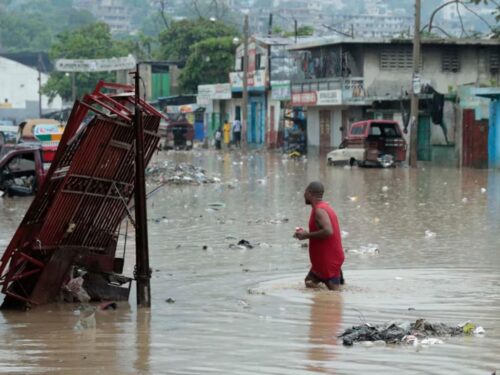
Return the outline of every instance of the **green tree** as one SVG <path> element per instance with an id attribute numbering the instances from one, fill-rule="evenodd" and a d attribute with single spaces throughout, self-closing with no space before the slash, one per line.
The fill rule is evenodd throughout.
<path id="1" fill-rule="evenodd" d="M 8 52 L 35 51 L 47 51 L 58 33 L 69 29 L 73 29 L 93 22 L 93 16 L 87 11 L 76 10 L 72 6 L 72 0 L 39 0 L 35 1 L 16 1 L 18 2 L 7 1 L 0 5 L 0 46 Z"/>
<path id="2" fill-rule="evenodd" d="M 183 20 L 171 23 L 169 28 L 163 31 L 159 35 L 160 48 L 158 58 L 163 59 L 186 61 L 191 53 L 191 46 L 204 40 L 212 38 L 229 37 L 233 38 L 239 36 L 239 32 L 231 26 L 225 24 L 221 21 L 214 21 L 203 18 L 199 18 L 195 20 Z"/>
<path id="3" fill-rule="evenodd" d="M 66 31 L 58 35 L 56 41 L 51 47 L 49 53 L 50 58 L 54 60 L 59 58 L 76 59 L 97 59 L 126 56 L 130 51 L 131 44 L 124 42 L 113 41 L 109 28 L 106 24 L 98 22 L 72 31 Z M 42 88 L 42 92 L 52 98 L 59 94 L 65 100 L 70 100 L 72 96 L 72 76 L 63 72 L 54 71 L 51 74 L 48 81 Z M 99 72 L 97 73 L 76 73 L 75 77 L 77 92 L 77 97 L 81 97 L 83 94 L 91 92 L 100 79 L 109 80 L 115 80 L 115 75 L 111 72 Z"/>
<path id="4" fill-rule="evenodd" d="M 180 77 L 180 84 L 183 92 L 195 93 L 199 84 L 223 83 L 228 81 L 228 75 L 234 65 L 235 47 L 233 41 L 233 37 L 223 37 L 219 38 L 212 38 L 206 39 L 195 44 L 191 47 L 189 57 Z"/>

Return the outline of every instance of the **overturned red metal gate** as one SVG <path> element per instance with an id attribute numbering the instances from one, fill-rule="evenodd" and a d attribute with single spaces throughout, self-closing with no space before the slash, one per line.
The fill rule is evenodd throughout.
<path id="1" fill-rule="evenodd" d="M 133 86 L 100 82 L 93 93 L 76 102 L 73 108 L 53 162 L 43 185 L 39 190 L 20 225 L 1 259 L 0 268 L 0 280 L 1 290 L 6 296 L 3 307 L 29 306 L 46 303 L 54 300 L 60 290 L 66 276 L 73 265 L 81 266 L 90 272 L 111 274 L 121 273 L 120 266 L 124 261 L 115 259 L 119 225 L 126 216 L 134 193 L 135 161 L 134 107 L 137 103 L 143 114 L 144 142 L 144 160 L 146 166 L 157 147 L 159 139 L 158 130 L 161 114 L 140 98 L 136 104 Z M 84 124 L 90 112 L 94 114 L 90 122 Z"/>

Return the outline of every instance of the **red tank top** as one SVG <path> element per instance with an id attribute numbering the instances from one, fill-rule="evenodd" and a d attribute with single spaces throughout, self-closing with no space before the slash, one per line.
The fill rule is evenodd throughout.
<path id="1" fill-rule="evenodd" d="M 340 269 L 344 261 L 344 253 L 342 245 L 340 229 L 337 217 L 332 207 L 326 202 L 322 201 L 312 208 L 309 224 L 309 232 L 314 232 L 319 230 L 315 221 L 315 210 L 320 208 L 326 211 L 332 224 L 333 234 L 325 238 L 319 239 L 310 238 L 309 242 L 309 253 L 312 266 L 311 271 L 319 277 L 326 280 L 331 278 L 340 276 Z"/>

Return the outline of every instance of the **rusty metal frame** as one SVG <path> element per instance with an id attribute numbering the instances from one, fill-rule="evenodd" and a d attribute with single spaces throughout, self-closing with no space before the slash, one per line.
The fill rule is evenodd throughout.
<path id="1" fill-rule="evenodd" d="M 13 301 L 27 306 L 48 302 L 56 296 L 60 288 L 57 284 L 70 263 L 82 264 L 99 272 L 111 272 L 116 250 L 116 232 L 122 220 L 127 216 L 131 217 L 129 208 L 134 192 L 135 161 L 134 132 L 133 121 L 136 104 L 143 114 L 144 140 L 144 161 L 146 166 L 157 147 L 159 139 L 158 128 L 162 114 L 140 98 L 136 103 L 133 86 L 100 81 L 92 93 L 75 102 L 57 151 L 44 183 L 40 188 L 20 225 L 0 260 L 0 291 L 6 295 L 6 301 Z M 95 114 L 88 124 L 82 124 L 90 112 Z M 65 268 L 56 265 L 61 256 L 65 259 Z"/>

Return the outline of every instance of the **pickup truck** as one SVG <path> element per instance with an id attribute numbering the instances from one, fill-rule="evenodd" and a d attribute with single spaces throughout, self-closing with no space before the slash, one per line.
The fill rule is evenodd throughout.
<path id="1" fill-rule="evenodd" d="M 334 150 L 327 154 L 327 163 L 330 165 L 340 165 L 344 164 L 363 166 L 361 167 L 374 166 L 389 167 L 406 160 L 406 155 L 407 145 L 398 123 L 394 121 L 384 120 L 368 120 L 354 123 L 351 126 L 348 135 L 342 142 L 338 149 Z"/>
<path id="2" fill-rule="evenodd" d="M 5 145 L 0 151 L 0 195 L 6 194 L 9 196 L 25 196 L 34 195 L 43 182 L 56 152 L 57 146 L 44 146 L 37 143 L 25 143 L 16 145 Z"/>

